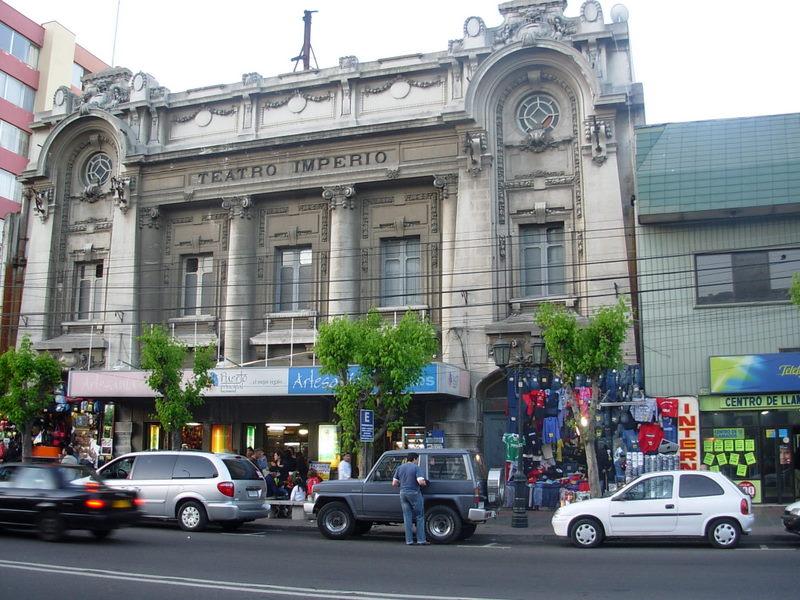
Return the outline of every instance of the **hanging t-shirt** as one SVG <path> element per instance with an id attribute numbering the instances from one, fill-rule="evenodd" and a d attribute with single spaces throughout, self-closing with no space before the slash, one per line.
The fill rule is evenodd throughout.
<path id="1" fill-rule="evenodd" d="M 640 427 L 638 437 L 640 449 L 643 453 L 653 453 L 657 452 L 660 444 L 664 436 L 664 433 L 659 424 L 653 423 L 643 423 Z"/>
<path id="2" fill-rule="evenodd" d="M 548 444 L 557 442 L 560 438 L 560 429 L 557 417 L 546 417 L 543 422 L 542 431 L 542 435 L 543 443 Z"/>
<path id="3" fill-rule="evenodd" d="M 662 417 L 660 421 L 665 439 L 671 442 L 676 443 L 678 442 L 678 431 L 675 423 L 675 419 L 667 417 Z"/>
<path id="4" fill-rule="evenodd" d="M 642 398 L 640 403 L 632 406 L 631 410 L 634 420 L 641 423 L 646 423 L 652 421 L 655 415 L 656 403 L 656 399 L 649 397 Z"/>
<path id="5" fill-rule="evenodd" d="M 505 447 L 506 459 L 508 461 L 518 461 L 519 453 L 524 444 L 517 433 L 505 433 L 502 439 Z"/>
<path id="6" fill-rule="evenodd" d="M 658 409 L 661 417 L 665 417 L 678 418 L 678 402 L 677 398 L 656 398 Z"/>

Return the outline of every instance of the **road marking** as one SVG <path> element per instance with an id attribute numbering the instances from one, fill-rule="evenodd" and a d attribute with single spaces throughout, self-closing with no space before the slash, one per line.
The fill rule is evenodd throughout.
<path id="1" fill-rule="evenodd" d="M 763 550 L 767 550 L 769 549 L 768 546 L 762 544 L 761 546 L 760 544 L 760 549 Z"/>
<path id="2" fill-rule="evenodd" d="M 464 548 L 481 548 L 502 549 L 509 549 L 511 546 L 502 546 L 495 542 L 491 542 L 483 545 L 458 545 L 455 547 Z"/>
<path id="3" fill-rule="evenodd" d="M 338 590 L 319 588 L 308 588 L 226 581 L 220 581 L 192 578 L 83 568 L 43 563 L 22 562 L 0 559 L 0 568 L 103 579 L 140 582 L 183 587 L 213 589 L 225 591 L 243 591 L 262 594 L 310 598 L 322 598 L 347 600 L 503 600 L 499 598 L 456 596 L 441 596 L 389 593 L 352 590 Z"/>

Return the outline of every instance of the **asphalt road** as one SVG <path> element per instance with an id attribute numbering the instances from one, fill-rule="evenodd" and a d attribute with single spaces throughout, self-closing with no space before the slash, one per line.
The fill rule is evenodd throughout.
<path id="1" fill-rule="evenodd" d="M 74 532 L 66 543 L 50 544 L 39 541 L 33 534 L 8 531 L 0 532 L 0 598 L 114 600 L 170 599 L 221 600 L 252 598 L 334 598 L 366 600 L 583 598 L 590 599 L 674 599 L 797 598 L 800 557 L 800 537 L 775 538 L 767 543 L 746 539 L 738 550 L 713 550 L 701 542 L 609 542 L 594 550 L 577 550 L 560 541 L 476 534 L 470 541 L 451 546 L 405 547 L 399 527 L 382 528 L 366 537 L 337 542 L 324 539 L 313 529 L 287 529 L 266 525 L 250 525 L 233 534 L 215 530 L 190 535 L 173 526 L 158 524 L 121 530 L 111 539 L 99 542 L 85 532 Z"/>

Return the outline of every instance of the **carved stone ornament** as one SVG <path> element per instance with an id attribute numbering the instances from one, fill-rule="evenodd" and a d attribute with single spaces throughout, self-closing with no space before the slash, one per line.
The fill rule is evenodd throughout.
<path id="1" fill-rule="evenodd" d="M 23 194 L 27 201 L 31 203 L 31 209 L 33 214 L 37 216 L 41 222 L 45 222 L 49 215 L 49 207 L 52 200 L 53 192 L 53 187 L 37 190 L 29 187 L 24 189 Z"/>
<path id="2" fill-rule="evenodd" d="M 605 163 L 607 159 L 607 141 L 612 138 L 613 132 L 611 124 L 604 120 L 598 119 L 595 115 L 584 121 L 584 133 L 586 141 L 590 143 L 592 151 L 592 159 L 595 164 L 601 165 Z"/>
<path id="3" fill-rule="evenodd" d="M 354 197 L 356 192 L 353 185 L 341 185 L 339 186 L 328 186 L 323 188 L 322 197 L 329 202 L 329 207 L 332 211 L 339 207 L 344 208 L 355 209 Z"/>
<path id="4" fill-rule="evenodd" d="M 250 72 L 242 75 L 242 82 L 243 86 L 250 86 L 259 85 L 264 77 L 260 73 L 256 72 Z"/>
<path id="5" fill-rule="evenodd" d="M 345 70 L 356 70 L 359 66 L 359 61 L 356 56 L 350 55 L 350 56 L 339 57 L 339 68 Z"/>
<path id="6" fill-rule="evenodd" d="M 485 162 L 490 162 L 491 157 L 486 153 L 488 148 L 487 143 L 486 133 L 481 131 L 476 132 L 465 132 L 464 151 L 469 160 L 469 171 L 472 176 L 478 176 L 482 170 Z"/>
<path id="7" fill-rule="evenodd" d="M 588 0 L 583 3 L 580 9 L 580 14 L 583 21 L 588 22 L 592 22 L 603 21 L 603 16 L 602 7 L 599 1 L 595 0 Z"/>
<path id="8" fill-rule="evenodd" d="M 126 191 L 130 188 L 131 178 L 119 178 L 112 176 L 110 181 L 111 185 L 111 191 L 115 204 L 123 214 L 127 213 L 129 206 L 129 199 Z"/>
<path id="9" fill-rule="evenodd" d="M 576 32 L 577 28 L 576 19 L 571 19 L 564 16 L 563 12 L 567 2 L 559 0 L 553 0 L 548 2 L 507 3 L 506 7 L 499 10 L 504 17 L 504 23 L 495 30 L 494 40 L 496 44 L 504 44 L 521 41 L 525 45 L 535 45 L 537 39 L 547 39 L 560 40 Z"/>
<path id="10" fill-rule="evenodd" d="M 441 86 L 443 83 L 443 79 L 439 78 L 432 80 L 418 80 L 407 78 L 403 76 L 397 76 L 396 78 L 389 80 L 378 86 L 374 87 L 367 87 L 363 88 L 363 93 L 367 95 L 379 94 L 391 89 L 393 97 L 400 99 L 407 95 L 412 87 L 423 89 L 435 86 Z"/>
<path id="11" fill-rule="evenodd" d="M 442 197 L 445 199 L 449 197 L 450 192 L 457 193 L 457 188 L 458 176 L 454 173 L 447 173 L 449 174 L 434 175 L 433 183 L 434 187 L 442 190 Z"/>
<path id="12" fill-rule="evenodd" d="M 84 94 L 81 98 L 79 108 L 81 114 L 88 114 L 89 110 L 96 108 L 106 110 L 110 110 L 118 105 L 130 101 L 130 83 L 132 76 L 132 72 L 125 68 L 116 67 L 104 70 L 94 74 L 86 75 L 83 79 Z"/>
<path id="13" fill-rule="evenodd" d="M 295 113 L 300 112 L 304 109 L 308 101 L 317 103 L 329 101 L 334 97 L 334 92 L 329 90 L 326 94 L 317 95 L 313 95 L 305 93 L 298 89 L 290 95 L 279 100 L 271 101 L 265 101 L 262 105 L 264 110 L 275 109 L 288 105 L 290 110 Z"/>
<path id="14" fill-rule="evenodd" d="M 146 227 L 153 229 L 160 229 L 160 211 L 158 207 L 152 207 L 140 212 L 139 229 Z"/>
<path id="15" fill-rule="evenodd" d="M 238 106 L 235 105 L 225 109 L 219 108 L 202 106 L 190 113 L 173 118 L 171 122 L 178 123 L 184 123 L 195 120 L 199 126 L 205 126 L 209 124 L 213 115 L 220 116 L 230 116 L 238 113 Z"/>
<path id="16" fill-rule="evenodd" d="M 229 217 L 232 219 L 238 217 L 242 219 L 251 219 L 252 217 L 250 209 L 252 208 L 252 199 L 248 196 L 237 196 L 235 197 L 222 199 L 222 208 L 229 211 Z"/>
<path id="17" fill-rule="evenodd" d="M 396 169 L 387 169 L 386 171 L 386 175 L 387 179 L 397 179 L 399 176 L 399 168 L 394 168 Z"/>

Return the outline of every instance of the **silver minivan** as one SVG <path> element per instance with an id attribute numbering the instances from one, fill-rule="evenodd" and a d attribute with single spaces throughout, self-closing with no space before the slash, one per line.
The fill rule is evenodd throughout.
<path id="1" fill-rule="evenodd" d="M 105 484 L 113 488 L 135 491 L 143 502 L 140 507 L 145 517 L 160 519 L 177 519 L 181 528 L 187 531 L 202 531 L 209 522 L 218 522 L 225 530 L 234 530 L 243 523 L 268 516 L 270 507 L 266 500 L 266 482 L 253 463 L 243 456 L 192 451 L 143 451 L 122 455 L 100 468 L 98 474 Z"/>

